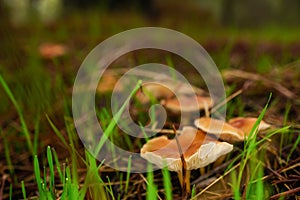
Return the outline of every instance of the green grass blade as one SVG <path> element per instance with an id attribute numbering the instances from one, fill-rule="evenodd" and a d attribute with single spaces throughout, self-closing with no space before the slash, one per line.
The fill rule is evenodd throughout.
<path id="1" fill-rule="evenodd" d="M 259 116 L 254 125 L 248 137 L 251 139 L 246 140 L 244 147 L 244 152 L 243 157 L 241 161 L 240 169 L 238 175 L 237 181 L 237 185 L 240 186 L 243 175 L 244 170 L 247 163 L 249 159 L 251 154 L 255 151 L 256 151 L 257 142 L 256 141 L 257 131 L 256 131 L 266 112 L 270 101 L 272 96 L 272 94 L 271 93 L 266 104 Z"/>
<path id="2" fill-rule="evenodd" d="M 37 184 L 38 189 L 40 196 L 43 192 L 42 185 L 43 181 L 41 179 L 40 175 L 40 171 L 38 158 L 35 154 L 34 159 L 34 172 Z"/>
<path id="3" fill-rule="evenodd" d="M 149 200 L 156 200 L 157 198 L 157 190 L 156 186 L 154 182 L 154 176 L 152 170 L 152 165 L 150 164 L 148 164 L 147 180 L 146 199 Z"/>
<path id="4" fill-rule="evenodd" d="M 283 127 L 279 129 L 277 129 L 272 132 L 271 132 L 266 136 L 262 139 L 255 143 L 254 147 L 256 147 L 260 144 L 264 142 L 273 136 L 279 133 L 287 133 L 287 132 L 290 128 L 290 126 L 285 126 L 287 127 Z"/>
<path id="5" fill-rule="evenodd" d="M 26 191 L 24 181 L 21 181 L 21 185 L 22 189 L 23 199 L 27 200 L 25 199 L 27 199 L 26 195 Z"/>
<path id="6" fill-rule="evenodd" d="M 65 120 L 66 130 L 67 128 L 67 134 L 69 139 L 71 150 L 71 155 L 72 163 L 71 167 L 72 171 L 72 176 L 73 182 L 74 184 L 78 184 L 78 180 L 77 165 L 78 163 L 76 154 L 77 150 L 75 146 L 76 141 L 75 140 L 74 134 L 75 136 L 74 130 L 69 123 Z"/>
<path id="7" fill-rule="evenodd" d="M 145 131 L 144 127 L 141 122 L 138 122 L 140 127 L 145 140 L 146 140 L 147 143 L 149 140 L 149 138 L 146 132 Z"/>
<path id="8" fill-rule="evenodd" d="M 14 165 L 12 163 L 11 157 L 10 155 L 9 144 L 6 138 L 1 129 L 0 130 L 0 134 L 2 139 L 3 137 L 4 152 L 6 161 L 9 169 L 10 175 L 14 177 L 14 180 L 16 183 L 17 179 L 14 172 Z"/>
<path id="9" fill-rule="evenodd" d="M 115 200 L 114 193 L 113 194 L 112 184 L 111 184 L 109 176 L 106 176 L 109 186 L 108 190 L 107 190 L 110 194 L 112 199 Z"/>
<path id="10" fill-rule="evenodd" d="M 85 152 L 87 163 L 87 173 L 85 181 L 83 187 L 80 191 L 80 196 L 84 197 L 87 190 L 88 188 L 89 190 L 89 195 L 90 193 L 92 199 L 99 199 L 103 200 L 107 199 L 106 194 L 107 196 L 106 192 L 109 192 L 110 189 L 106 186 L 103 184 L 103 180 L 101 178 L 99 174 L 99 170 L 102 165 L 103 165 L 104 161 L 103 161 L 97 166 L 96 160 L 90 152 L 86 151 Z"/>
<path id="11" fill-rule="evenodd" d="M 54 171 L 54 167 L 52 154 L 50 146 L 48 146 L 47 149 L 47 158 L 50 171 L 50 191 L 53 192 L 54 192 L 55 182 Z"/>
<path id="12" fill-rule="evenodd" d="M 139 90 L 141 85 L 142 85 L 142 81 L 138 81 L 138 82 L 133 90 L 130 94 L 129 96 L 119 110 L 115 115 L 109 124 L 107 128 L 104 132 L 94 152 L 95 154 L 93 155 L 97 156 L 99 153 L 102 147 L 106 141 L 109 137 L 110 134 L 112 133 L 115 126 L 117 122 L 120 118 L 122 114 L 129 102 L 132 96 Z"/>
<path id="13" fill-rule="evenodd" d="M 170 173 L 169 171 L 166 167 L 162 169 L 163 179 L 164 188 L 165 192 L 165 199 L 167 200 L 171 200 L 172 198 L 172 187 Z"/>
<path id="14" fill-rule="evenodd" d="M 30 135 L 30 133 L 27 126 L 24 118 L 23 115 L 22 111 L 13 94 L 5 81 L 1 75 L 0 73 L 0 83 L 4 89 L 4 90 L 12 102 L 14 106 L 17 111 L 21 124 L 23 132 L 27 142 L 28 147 L 31 153 L 34 155 L 33 152 L 33 147 Z"/>
<path id="15" fill-rule="evenodd" d="M 9 192 L 9 200 L 12 200 L 13 187 L 11 183 L 10 185 Z"/>
<path id="16" fill-rule="evenodd" d="M 299 135 L 294 143 L 292 148 L 287 157 L 287 161 L 288 163 L 293 153 L 296 149 L 297 148 L 299 143 L 300 143 L 300 135 Z"/>
<path id="17" fill-rule="evenodd" d="M 43 173 L 44 177 L 42 187 L 43 185 L 43 191 L 44 189 L 46 195 L 47 190 L 47 175 L 46 166 L 43 166 Z"/>
<path id="18" fill-rule="evenodd" d="M 130 180 L 129 181 L 130 177 L 131 164 L 131 160 L 132 156 L 130 154 L 128 161 L 127 173 L 126 178 L 125 192 L 127 193 L 128 189 L 128 187 Z"/>
<path id="19" fill-rule="evenodd" d="M 63 175 L 60 165 L 60 163 L 56 152 L 54 148 L 52 148 L 53 157 L 55 162 L 57 171 L 61 182 L 62 184 L 64 179 Z"/>
<path id="20" fill-rule="evenodd" d="M 254 124 L 251 131 L 250 132 L 250 133 L 248 137 L 248 138 L 252 138 L 247 140 L 246 139 L 245 149 L 248 148 L 256 142 L 255 140 L 256 140 L 257 131 L 256 131 L 266 112 L 270 102 L 272 95 L 272 93 L 270 93 L 268 100 L 265 106 L 262 111 L 258 117 L 258 118 Z"/>
<path id="21" fill-rule="evenodd" d="M 194 196 L 195 198 L 196 192 L 196 185 L 194 184 L 192 188 L 191 195 L 191 200 Z"/>
<path id="22" fill-rule="evenodd" d="M 230 184 L 233 190 L 233 195 L 235 200 L 239 200 L 241 199 L 240 192 L 240 185 L 238 184 L 237 175 L 236 177 L 236 172 L 234 171 L 232 172 L 231 173 L 231 181 L 232 183 Z"/>
<path id="23" fill-rule="evenodd" d="M 33 145 L 33 155 L 37 155 L 38 146 L 39 142 L 38 141 L 39 134 L 40 118 L 38 113 L 38 116 L 35 122 L 34 128 L 34 132 Z"/>
<path id="24" fill-rule="evenodd" d="M 256 184 L 256 191 L 257 199 L 265 199 L 264 196 L 264 185 L 262 180 L 263 174 L 264 176 L 263 171 L 263 169 L 261 165 L 261 163 L 258 170 L 258 180 Z"/>
<path id="25" fill-rule="evenodd" d="M 47 117 L 48 122 L 55 133 L 59 138 L 61 142 L 63 142 L 64 145 L 68 148 L 69 148 L 69 146 L 65 139 L 58 129 L 56 127 L 52 121 L 50 119 L 48 115 L 46 115 L 46 119 Z"/>

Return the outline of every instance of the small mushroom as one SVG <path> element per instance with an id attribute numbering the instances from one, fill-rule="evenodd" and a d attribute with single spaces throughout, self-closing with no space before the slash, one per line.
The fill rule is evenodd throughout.
<path id="1" fill-rule="evenodd" d="M 151 97 L 155 98 L 156 99 L 163 99 L 172 97 L 174 95 L 172 91 L 167 87 L 162 84 L 154 83 L 147 83 L 142 85 L 142 91 L 144 92 L 139 91 L 136 96 L 136 97 L 142 104 L 146 104 L 150 102 Z"/>
<path id="2" fill-rule="evenodd" d="M 212 107 L 213 103 L 212 99 L 209 97 L 202 96 L 196 95 L 196 98 L 192 96 L 184 95 L 183 95 L 178 98 L 175 97 L 170 99 L 162 99 L 161 104 L 167 109 L 176 114 L 182 114 L 182 120 L 184 121 L 180 122 L 184 125 L 189 125 L 192 118 L 193 118 L 193 114 L 197 113 L 201 110 L 205 110 L 207 114 L 208 110 L 208 109 Z"/>
<path id="3" fill-rule="evenodd" d="M 237 128 L 238 128 L 243 131 L 246 135 L 247 136 L 249 135 L 254 125 L 257 120 L 257 118 L 249 117 L 243 118 L 245 117 L 236 117 L 238 118 L 233 118 L 229 120 L 229 124 Z M 265 130 L 269 128 L 271 126 L 265 122 L 262 119 L 258 127 L 257 131 Z"/>
<path id="4" fill-rule="evenodd" d="M 118 87 L 116 84 L 118 80 L 117 77 L 110 74 L 106 74 L 108 75 L 101 76 L 103 77 L 101 78 L 97 87 L 97 92 L 102 93 L 112 92 L 114 89 L 114 87 L 116 87 L 116 91 L 118 91 L 120 92 L 123 88 L 118 85 Z"/>
<path id="5" fill-rule="evenodd" d="M 187 170 L 185 182 L 186 184 L 186 192 L 189 193 L 190 191 L 190 170 L 197 169 L 208 165 L 213 162 L 219 157 L 232 151 L 234 145 L 224 142 L 220 142 L 206 134 L 202 131 L 188 126 L 184 126 L 181 135 L 178 136 L 178 140 L 181 150 L 182 148 L 183 155 L 186 165 L 186 170 Z M 169 139 L 165 136 L 161 136 L 150 140 L 142 147 L 141 152 L 141 156 L 150 162 L 155 164 L 159 167 L 162 168 L 166 166 L 171 171 L 177 171 L 182 184 L 182 164 L 180 152 L 177 143 L 175 139 Z"/>
<path id="6" fill-rule="evenodd" d="M 210 108 L 212 105 L 212 99 L 209 97 L 200 96 L 196 96 L 196 98 L 197 104 L 195 105 L 192 97 L 186 95 L 179 97 L 180 101 L 175 97 L 170 99 L 162 100 L 161 103 L 163 105 L 168 109 L 175 113 L 186 112 L 184 113 L 195 112 L 205 109 L 206 107 Z"/>
<path id="7" fill-rule="evenodd" d="M 58 57 L 60 57 L 64 55 L 68 52 L 68 50 L 66 46 L 62 44 L 50 43 L 44 43 L 39 46 L 39 54 L 40 54 L 42 58 L 48 59 L 52 59 Z"/>
<path id="8" fill-rule="evenodd" d="M 175 94 L 184 96 L 185 95 L 189 96 L 195 94 L 198 96 L 202 96 L 206 93 L 201 89 L 191 85 L 185 83 L 180 81 L 165 80 L 160 83 L 158 83 L 152 82 L 143 84 L 142 89 L 143 87 L 143 93 L 138 93 L 137 98 L 141 103 L 145 104 L 150 102 L 150 98 L 153 97 L 157 99 L 158 100 L 163 99 L 167 99 L 171 98 L 175 96 Z"/>
<path id="9" fill-rule="evenodd" d="M 231 119 L 228 124 L 224 121 L 216 119 L 204 117 L 195 120 L 194 123 L 196 127 L 210 134 L 214 134 L 219 136 L 222 140 L 230 142 L 235 142 L 244 141 L 244 139 L 248 139 L 248 137 L 257 119 L 258 118 L 242 118 L 240 117 Z M 261 122 L 258 128 L 258 131 L 263 130 L 269 127 L 270 125 L 262 121 Z"/>

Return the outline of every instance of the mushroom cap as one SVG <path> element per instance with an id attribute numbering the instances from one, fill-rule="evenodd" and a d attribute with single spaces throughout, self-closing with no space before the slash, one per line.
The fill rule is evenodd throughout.
<path id="1" fill-rule="evenodd" d="M 146 104 L 150 102 L 150 97 L 154 97 L 156 99 L 169 98 L 173 96 L 174 95 L 172 91 L 167 87 L 169 86 L 164 86 L 163 84 L 153 83 L 145 83 L 147 84 L 143 84 L 142 89 L 143 87 L 143 93 L 141 92 L 137 93 L 136 97 L 141 103 Z"/>
<path id="2" fill-rule="evenodd" d="M 157 99 L 168 99 L 173 97 L 174 96 L 174 92 L 176 92 L 176 94 L 184 96 L 185 95 L 191 95 L 195 94 L 201 96 L 202 96 L 207 93 L 203 90 L 192 85 L 180 81 L 166 80 L 165 80 L 160 83 L 151 82 L 143 84 L 143 88 L 144 94 L 143 93 L 139 93 L 138 92 L 137 97 L 140 101 L 140 102 L 145 104 L 150 102 L 149 96 L 152 96 Z M 212 103 L 207 103 L 210 104 Z"/>
<path id="3" fill-rule="evenodd" d="M 172 91 L 166 86 L 161 84 L 153 83 L 147 83 L 143 85 L 143 89 L 147 92 L 151 93 L 154 97 L 158 99 L 163 98 L 169 98 L 173 96 L 174 95 Z"/>
<path id="4" fill-rule="evenodd" d="M 213 162 L 218 158 L 223 155 L 228 153 L 233 150 L 233 145 L 225 142 L 220 142 L 201 131 L 196 129 L 192 127 L 184 127 L 181 134 L 177 137 L 182 150 L 187 166 L 187 170 L 195 169 L 206 166 Z M 167 166 L 170 171 L 182 171 L 182 164 L 178 147 L 175 139 L 169 139 L 165 136 L 161 136 L 150 140 L 142 147 L 141 152 L 141 156 L 150 162 L 155 164 L 161 168 Z"/>
<path id="5" fill-rule="evenodd" d="M 257 120 L 257 118 L 249 117 L 236 117 L 238 118 L 233 118 L 229 120 L 229 124 L 233 126 L 242 130 L 247 137 L 250 133 L 254 125 Z M 265 122 L 262 119 L 258 127 L 257 131 L 265 130 L 269 128 L 271 126 Z"/>
<path id="6" fill-rule="evenodd" d="M 175 97 L 170 99 L 165 99 L 161 101 L 162 106 L 163 105 L 169 110 L 175 113 L 186 112 L 194 112 L 205 109 L 205 106 L 207 106 L 207 108 L 211 108 L 213 104 L 212 98 L 203 96 L 196 95 L 196 98 L 195 98 L 192 96 L 183 95 L 179 97 L 179 99 Z M 194 104 L 196 99 L 197 102 L 197 104 Z"/>
<path id="7" fill-rule="evenodd" d="M 244 139 L 244 132 L 238 128 L 235 127 L 229 124 L 224 121 L 216 119 L 204 117 L 197 119 L 194 122 L 195 126 L 200 129 L 210 134 L 214 134 L 219 136 L 222 140 L 235 142 L 236 141 L 243 141 Z"/>
<path id="8" fill-rule="evenodd" d="M 172 86 L 178 95 L 193 95 L 195 94 L 200 96 L 207 95 L 207 92 L 202 89 L 199 88 L 193 85 L 181 82 L 173 84 L 172 85 Z"/>
<path id="9" fill-rule="evenodd" d="M 111 92 L 115 89 L 113 88 L 116 87 L 116 90 L 119 91 L 123 90 L 123 88 L 119 85 L 121 84 L 116 85 L 118 80 L 117 77 L 116 77 L 112 75 L 108 74 L 108 75 L 101 76 L 103 77 L 101 78 L 97 87 L 97 92 L 102 93 Z"/>
<path id="10" fill-rule="evenodd" d="M 245 137 L 247 139 L 257 119 L 258 118 L 242 118 L 244 117 L 233 118 L 227 123 L 221 120 L 210 118 L 203 117 L 194 121 L 195 126 L 200 129 L 208 133 L 218 135 L 221 139 L 226 141 L 233 142 L 244 141 Z M 258 128 L 258 131 L 263 130 L 267 128 L 269 128 L 270 125 L 262 121 L 261 122 Z"/>
<path id="11" fill-rule="evenodd" d="M 53 58 L 62 56 L 66 54 L 68 50 L 66 46 L 62 44 L 54 43 L 44 43 L 39 46 L 39 52 L 41 56 L 42 57 L 46 59 L 51 59 Z"/>

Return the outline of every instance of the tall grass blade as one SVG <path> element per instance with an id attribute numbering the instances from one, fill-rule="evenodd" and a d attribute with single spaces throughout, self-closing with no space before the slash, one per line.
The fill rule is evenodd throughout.
<path id="1" fill-rule="evenodd" d="M 130 94 L 129 96 L 121 107 L 120 109 L 115 115 L 104 132 L 94 152 L 94 154 L 96 157 L 99 153 L 102 147 L 106 141 L 109 137 L 110 134 L 112 133 L 115 126 L 117 122 L 120 118 L 122 114 L 129 102 L 132 96 L 139 90 L 141 85 L 142 85 L 142 81 L 138 81 L 138 82 L 133 90 Z"/>
<path id="2" fill-rule="evenodd" d="M 250 158 L 250 155 L 255 151 L 256 151 L 257 142 L 256 141 L 257 131 L 256 131 L 266 112 L 270 101 L 272 96 L 272 94 L 271 93 L 266 104 L 259 116 L 252 129 L 248 137 L 251 139 L 246 140 L 244 147 L 244 149 L 243 158 L 242 158 L 237 181 L 237 185 L 240 186 L 244 170 L 247 163 Z"/>
<path id="3" fill-rule="evenodd" d="M 115 200 L 114 194 L 113 191 L 111 182 L 109 176 L 106 176 L 108 182 L 109 188 L 107 190 L 111 196 L 112 199 Z"/>
<path id="4" fill-rule="evenodd" d="M 39 133 L 40 120 L 40 116 L 39 113 L 35 122 L 34 129 L 33 147 L 33 155 L 37 155 L 38 147 L 39 141 L 38 143 Z"/>
<path id="5" fill-rule="evenodd" d="M 48 146 L 47 149 L 47 158 L 50 171 L 50 191 L 53 192 L 54 192 L 55 182 L 54 171 L 54 167 L 52 154 L 50 146 Z"/>
<path id="6" fill-rule="evenodd" d="M 195 198 L 196 192 L 196 185 L 194 184 L 192 188 L 191 195 L 191 200 L 194 196 Z"/>
<path id="7" fill-rule="evenodd" d="M 299 135 L 293 145 L 293 146 L 290 151 L 287 157 L 287 161 L 288 163 L 293 153 L 296 149 L 297 148 L 299 143 L 300 143 L 300 135 Z"/>
<path id="8" fill-rule="evenodd" d="M 147 181 L 148 181 L 147 185 L 146 194 L 147 194 L 146 199 L 149 200 L 156 200 L 157 198 L 157 190 L 156 186 L 154 182 L 154 177 L 152 169 L 152 165 L 150 164 L 148 164 L 147 171 L 148 169 L 147 176 Z"/>
<path id="9" fill-rule="evenodd" d="M 27 126 L 21 109 L 14 96 L 9 87 L 1 75 L 0 73 L 0 83 L 4 89 L 4 90 L 12 102 L 14 106 L 17 111 L 21 124 L 23 132 L 27 142 L 28 148 L 33 155 L 33 147 L 30 135 L 30 133 Z"/>
<path id="10" fill-rule="evenodd" d="M 255 199 L 265 199 L 264 196 L 264 185 L 262 180 L 263 174 L 264 176 L 262 165 L 261 167 L 261 163 L 258 170 L 258 174 L 257 178 L 258 180 L 256 184 L 256 192 L 257 198 Z"/>
<path id="11" fill-rule="evenodd" d="M 128 179 L 130 179 L 131 165 L 131 160 L 132 156 L 130 154 L 128 161 L 127 173 L 126 178 L 125 192 L 127 193 L 130 180 Z"/>
<path id="12" fill-rule="evenodd" d="M 34 159 L 34 172 L 36 180 L 39 193 L 41 195 L 43 192 L 42 186 L 43 182 L 41 179 L 40 175 L 40 171 L 38 158 L 35 154 Z"/>
<path id="13" fill-rule="evenodd" d="M 231 186 L 233 190 L 234 199 L 236 200 L 240 200 L 241 199 L 240 192 L 240 185 L 238 184 L 237 175 L 236 177 L 236 173 L 234 170 L 231 174 L 231 180 L 232 182 Z"/>
<path id="14" fill-rule="evenodd" d="M 52 148 L 52 154 L 54 159 L 55 165 L 56 163 L 56 167 L 60 180 L 60 182 L 63 183 L 64 177 L 61 169 L 59 160 L 56 152 L 54 148 Z"/>
<path id="15" fill-rule="evenodd" d="M 46 119 L 47 117 L 48 122 L 55 133 L 59 138 L 61 142 L 63 142 L 64 145 L 68 148 L 69 148 L 69 146 L 62 134 L 60 132 L 54 124 L 50 119 L 48 115 L 46 115 Z"/>
<path id="16" fill-rule="evenodd" d="M 165 199 L 167 200 L 171 200 L 172 198 L 172 187 L 170 173 L 169 171 L 166 167 L 162 169 L 163 179 L 164 188 L 165 192 Z"/>
<path id="17" fill-rule="evenodd" d="M 11 159 L 9 147 L 9 144 L 6 138 L 1 129 L 0 128 L 0 134 L 2 139 L 3 137 L 4 152 L 6 161 L 9 169 L 10 175 L 14 177 L 14 182 L 18 181 L 17 180 L 17 179 L 14 172 L 14 166 Z"/>
<path id="18" fill-rule="evenodd" d="M 9 200 L 12 200 L 13 187 L 11 183 L 10 185 L 9 192 Z"/>
<path id="19" fill-rule="evenodd" d="M 26 193 L 26 191 L 24 181 L 21 181 L 21 183 L 23 198 L 25 200 L 27 200 Z"/>
<path id="20" fill-rule="evenodd" d="M 102 165 L 104 162 L 103 160 L 97 167 L 96 160 L 90 152 L 86 151 L 85 153 L 87 162 L 87 173 L 85 181 L 83 185 L 83 187 L 80 191 L 80 197 L 83 197 L 83 199 L 86 192 L 88 188 L 89 192 L 89 193 L 93 199 L 99 199 L 103 200 L 107 199 L 106 192 L 107 190 L 107 193 L 110 189 L 104 185 L 103 187 L 103 181 L 100 176 L 99 174 L 99 170 Z M 105 186 L 105 190 L 104 188 Z"/>

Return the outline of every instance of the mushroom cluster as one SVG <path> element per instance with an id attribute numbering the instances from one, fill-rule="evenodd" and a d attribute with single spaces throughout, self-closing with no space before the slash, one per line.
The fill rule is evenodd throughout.
<path id="1" fill-rule="evenodd" d="M 165 135 L 154 138 L 150 140 L 145 144 L 143 146 L 140 153 L 143 158 L 156 165 L 161 168 L 166 167 L 171 171 L 177 171 L 181 186 L 185 186 L 185 191 L 188 195 L 190 192 L 190 171 L 204 167 L 214 162 L 219 159 L 222 163 L 224 156 L 233 150 L 233 143 L 243 141 L 248 138 L 258 118 L 245 118 L 241 117 L 233 118 L 227 123 L 221 120 L 205 117 L 202 118 L 196 119 L 194 123 L 197 128 L 189 126 L 183 127 L 181 134 L 177 137 L 177 141 L 174 139 L 168 139 Z M 256 131 L 265 130 L 271 126 L 262 120 L 257 127 Z M 223 141 L 220 141 L 213 135 L 217 135 Z"/>
<path id="2" fill-rule="evenodd" d="M 191 170 L 202 168 L 216 161 L 223 162 L 226 155 L 233 150 L 233 143 L 240 142 L 250 138 L 252 131 L 258 131 L 267 129 L 271 126 L 263 121 L 257 126 L 257 130 L 252 130 L 258 118 L 242 117 L 232 118 L 227 122 L 209 117 L 208 109 L 212 107 L 213 101 L 203 93 L 200 89 L 196 89 L 196 100 L 198 103 L 198 107 L 191 105 L 190 92 L 181 88 L 187 88 L 183 85 L 169 85 L 165 86 L 150 83 L 143 86 L 143 89 L 148 96 L 141 93 L 137 97 L 141 102 L 146 103 L 150 102 L 149 96 L 159 100 L 161 104 L 165 106 L 167 110 L 173 113 L 185 115 L 205 109 L 206 111 L 206 117 L 202 117 L 198 119 L 194 120 L 195 127 L 184 125 L 180 135 L 175 133 L 175 139 L 169 139 L 165 135 L 154 138 L 148 141 L 142 148 L 140 153 L 143 158 L 156 165 L 160 168 L 166 167 L 171 171 L 176 171 L 184 191 L 188 194 L 190 193 L 190 174 Z M 179 91 L 179 97 L 174 97 L 172 91 L 176 88 L 177 93 Z"/>
<path id="3" fill-rule="evenodd" d="M 164 106 L 166 110 L 176 115 L 181 114 L 183 121 L 181 121 L 182 131 L 173 130 L 175 134 L 175 138 L 171 139 L 164 135 L 150 139 L 140 150 L 141 157 L 154 164 L 160 168 L 167 167 L 170 171 L 174 171 L 178 173 L 179 180 L 184 192 L 188 195 L 190 194 L 190 176 L 191 170 L 202 169 L 212 163 L 223 162 L 225 156 L 233 150 L 233 143 L 240 142 L 251 138 L 256 134 L 250 134 L 252 133 L 267 129 L 271 126 L 262 120 L 255 130 L 253 129 L 258 119 L 250 117 L 240 117 L 232 118 L 227 122 L 218 119 L 210 118 L 209 110 L 213 105 L 213 100 L 202 90 L 194 86 L 191 86 L 181 82 L 174 82 L 167 79 L 163 84 L 153 83 L 149 83 L 143 84 L 142 89 L 136 94 L 135 98 L 142 104 L 148 104 L 154 100 Z M 205 116 L 195 120 L 194 113 L 198 116 L 200 110 L 205 110 Z M 116 79 L 108 78 L 101 81 L 109 83 L 115 83 Z M 102 88 L 112 90 L 108 86 Z M 180 131 L 180 135 L 175 133 Z M 175 95 L 173 91 L 176 91 L 176 97 Z M 121 90 L 124 88 L 116 88 Z M 167 131 L 172 133 L 172 130 Z"/>

